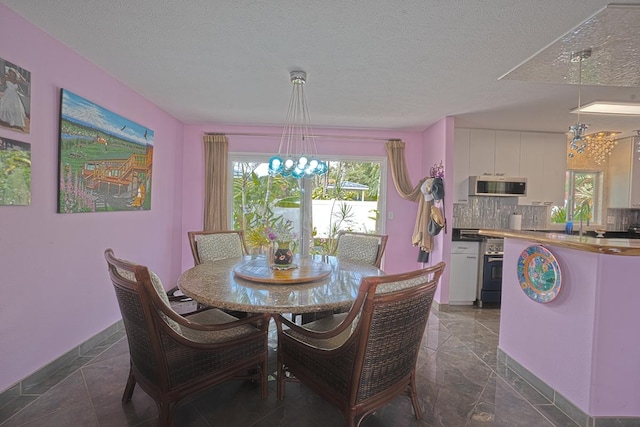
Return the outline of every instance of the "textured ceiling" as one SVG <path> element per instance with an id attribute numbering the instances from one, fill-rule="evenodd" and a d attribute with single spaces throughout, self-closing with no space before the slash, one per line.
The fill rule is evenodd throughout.
<path id="1" fill-rule="evenodd" d="M 456 116 L 458 126 L 563 132 L 577 119 L 568 111 L 577 105 L 577 86 L 556 83 L 557 77 L 547 79 L 514 77 L 498 79 L 533 56 L 606 7 L 606 0 L 491 0 L 462 2 L 437 0 L 325 0 L 274 0 L 267 2 L 240 0 L 109 0 L 0 0 L 8 7 L 100 67 L 184 123 L 255 124 L 283 124 L 290 94 L 289 71 L 298 67 L 308 72 L 308 81 L 305 89 L 313 126 L 410 130 L 423 130 L 443 116 Z M 635 63 L 626 65 L 623 72 L 637 78 L 633 88 L 583 84 L 582 100 L 639 101 L 637 49 L 635 45 Z M 590 130 L 620 130 L 630 134 L 632 129 L 640 129 L 640 118 L 589 116 Z M 589 39 L 595 53 L 590 61 L 597 64 L 600 46 L 616 40 Z M 621 29 L 639 19 L 636 15 L 623 15 Z M 630 41 L 639 43 L 637 27 L 633 25 Z M 573 46 L 581 46 L 580 34 L 572 33 Z"/>

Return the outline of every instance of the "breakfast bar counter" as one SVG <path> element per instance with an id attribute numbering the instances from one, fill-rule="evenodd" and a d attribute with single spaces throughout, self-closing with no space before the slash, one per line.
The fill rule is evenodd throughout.
<path id="1" fill-rule="evenodd" d="M 608 238 L 598 238 L 585 236 L 569 235 L 559 232 L 545 232 L 510 230 L 480 230 L 479 234 L 490 237 L 510 238 L 524 240 L 541 244 L 546 244 L 564 248 L 569 248 L 584 251 L 615 255 L 640 256 L 640 239 Z"/>
<path id="2" fill-rule="evenodd" d="M 480 235 L 504 238 L 504 251 L 501 313 L 498 355 L 507 367 L 517 372 L 559 407 L 582 425 L 597 425 L 599 419 L 640 425 L 640 302 L 640 240 L 609 239 L 541 232 L 506 230 L 480 230 Z"/>

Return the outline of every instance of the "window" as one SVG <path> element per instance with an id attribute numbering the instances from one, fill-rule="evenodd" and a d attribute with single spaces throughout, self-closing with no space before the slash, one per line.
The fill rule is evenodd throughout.
<path id="1" fill-rule="evenodd" d="M 571 220 L 575 223 L 581 220 L 586 223 L 595 224 L 602 224 L 603 206 L 602 198 L 603 176 L 602 172 L 596 171 L 570 170 L 566 172 L 565 195 L 565 206 L 561 207 L 554 207 L 552 211 L 552 222 L 557 223 L 561 223 Z"/>
<path id="2" fill-rule="evenodd" d="M 323 176 L 300 180 L 291 177 L 267 176 L 268 155 L 230 153 L 230 169 L 233 173 L 231 199 L 233 228 L 244 230 L 246 243 L 252 253 L 263 253 L 267 248 L 266 228 L 280 222 L 290 222 L 292 228 L 301 236 L 300 242 L 309 241 L 309 253 L 332 253 L 338 231 L 343 230 L 376 233 L 384 233 L 384 224 L 386 185 L 380 177 L 386 177 L 386 158 L 343 157 L 339 159 L 324 157 L 328 162 L 329 172 Z"/>

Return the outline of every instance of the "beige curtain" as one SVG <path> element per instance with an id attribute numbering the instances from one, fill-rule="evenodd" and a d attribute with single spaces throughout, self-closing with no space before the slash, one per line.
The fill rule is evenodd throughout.
<path id="1" fill-rule="evenodd" d="M 228 138 L 223 134 L 204 134 L 204 141 L 205 165 L 205 187 L 203 231 L 219 231 L 228 229 L 227 202 L 227 192 Z"/>
<path id="2" fill-rule="evenodd" d="M 427 252 L 431 252 L 432 243 L 432 239 L 427 230 L 430 217 L 430 209 L 433 201 L 425 201 L 422 193 L 420 189 L 423 183 L 428 177 L 422 178 L 414 188 L 411 183 L 407 171 L 404 152 L 405 144 L 402 140 L 389 140 L 386 144 L 387 154 L 389 159 L 393 181 L 397 191 L 402 198 L 413 201 L 418 203 L 418 208 L 412 241 L 413 245 Z"/>

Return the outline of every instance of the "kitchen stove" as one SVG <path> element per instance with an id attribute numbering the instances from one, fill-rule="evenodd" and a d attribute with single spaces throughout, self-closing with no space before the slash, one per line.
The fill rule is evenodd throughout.
<path id="1" fill-rule="evenodd" d="M 503 255 L 503 239 L 498 239 L 492 238 L 486 240 L 484 244 L 484 254 L 489 255 Z"/>
<path id="2" fill-rule="evenodd" d="M 480 284 L 478 292 L 478 306 L 482 307 L 484 303 L 500 304 L 501 300 L 503 260 L 503 239 L 490 238 L 483 242 L 483 260 L 481 264 L 481 270 L 479 275 L 480 279 Z"/>

